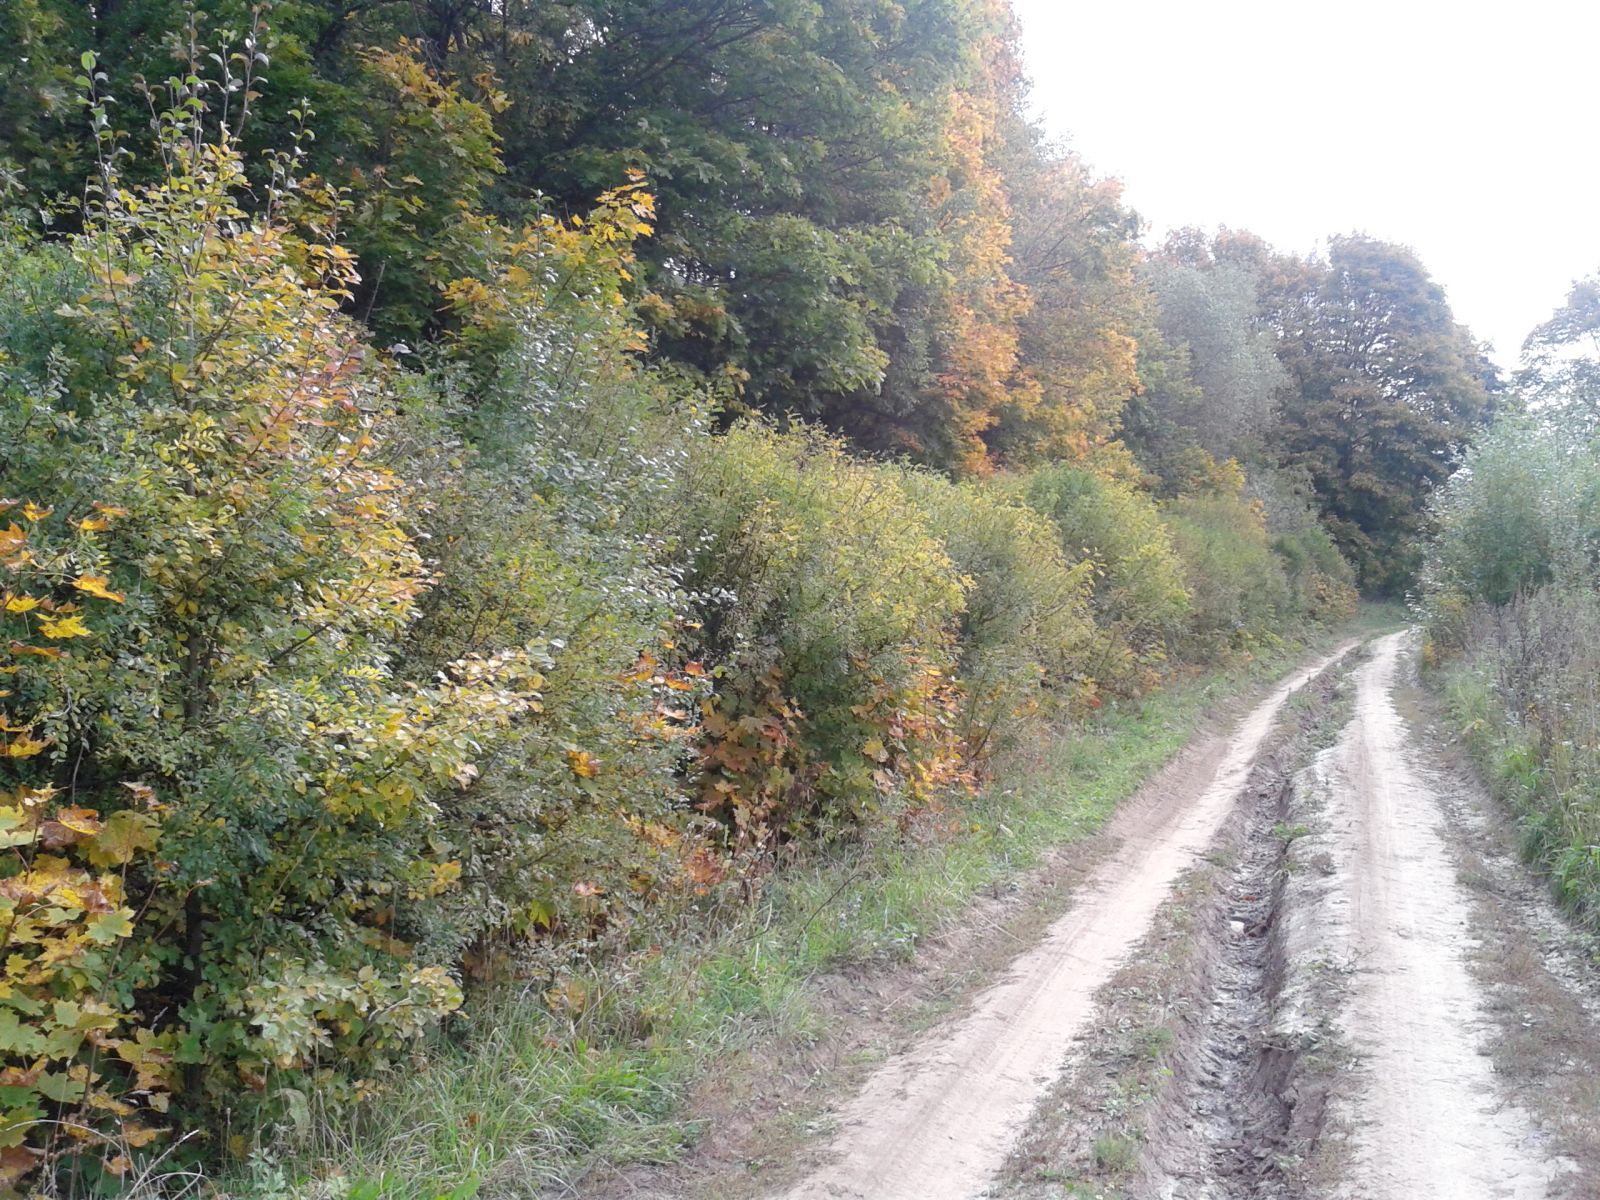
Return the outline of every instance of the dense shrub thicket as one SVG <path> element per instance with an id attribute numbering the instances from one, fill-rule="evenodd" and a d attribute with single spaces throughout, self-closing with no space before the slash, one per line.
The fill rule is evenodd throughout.
<path id="1" fill-rule="evenodd" d="M 1342 616 L 1353 600 L 1348 571 L 1309 516 L 1278 531 L 1238 470 L 1199 450 L 1161 487 L 1109 440 L 1065 436 L 1056 462 L 961 480 L 857 454 L 833 433 L 725 416 L 740 379 L 648 356 L 634 247 L 652 235 L 655 203 L 642 178 L 625 176 L 583 216 L 508 222 L 479 211 L 469 187 L 404 284 L 438 305 L 430 335 L 407 345 L 361 322 L 365 284 L 338 236 L 345 222 L 377 238 L 362 196 L 297 176 L 293 149 L 249 163 L 207 84 L 189 78 L 156 124 L 156 157 L 133 173 L 90 86 L 97 164 L 72 233 L 52 234 L 15 215 L 0 230 L 0 822 L 4 964 L 0 987 L 0 1188 L 66 1178 L 114 1192 L 190 1130 L 209 1130 L 184 1155 L 249 1151 L 252 1139 L 227 1113 L 359 1099 L 487 976 L 528 972 L 559 988 L 563 964 L 598 942 L 639 942 L 717 889 L 757 889 L 764 874 L 825 842 L 920 829 L 964 802 L 997 746 L 1156 686 L 1176 655 L 1195 663 L 1257 646 L 1298 621 Z M 454 95 L 419 65 L 388 61 L 436 118 Z"/>

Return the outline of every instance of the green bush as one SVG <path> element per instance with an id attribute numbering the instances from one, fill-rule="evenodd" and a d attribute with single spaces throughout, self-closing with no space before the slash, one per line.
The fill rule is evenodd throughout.
<path id="1" fill-rule="evenodd" d="M 1096 635 L 1089 604 L 1093 574 L 1092 563 L 1068 560 L 1055 525 L 1002 488 L 983 482 L 952 482 L 926 471 L 905 471 L 901 482 L 969 587 L 960 620 L 958 672 L 965 692 L 964 734 L 972 747 L 990 750 L 1010 736 L 1020 719 L 1042 707 L 1075 707 L 1082 699 Z"/>
<path id="2" fill-rule="evenodd" d="M 640 369 L 619 288 L 649 201 L 635 186 L 608 197 L 584 225 L 551 222 L 484 240 L 483 272 L 498 285 L 491 305 L 465 282 L 447 291 L 473 362 L 441 351 L 423 372 L 401 373 L 342 311 L 355 280 L 349 255 L 275 216 L 250 219 L 234 200 L 246 177 L 235 145 L 182 108 L 168 130 L 167 176 L 89 207 L 84 231 L 52 247 L 9 233 L 0 243 L 0 463 L 9 500 L 0 503 L 1 691 L 0 816 L 9 845 L 79 846 L 90 867 L 126 866 L 120 877 L 95 881 L 107 915 L 86 936 L 126 944 L 113 973 L 60 921 L 62 976 L 82 981 L 89 1029 L 126 1031 L 128 1048 L 95 1099 L 133 1082 L 188 1121 L 314 1088 L 336 1102 L 360 1074 L 409 1049 L 461 1003 L 464 968 L 484 966 L 497 938 L 560 934 L 571 943 L 619 927 L 661 893 L 690 892 L 712 876 L 681 779 L 702 682 L 674 650 L 686 604 L 662 510 L 676 497 L 690 442 L 705 435 L 691 396 Z M 45 1110 L 15 1105 L 0 1122 L 50 1137 Z M 0 865 L 9 887 L 24 887 L 35 860 L 20 854 Z M 143 1147 L 156 1132 L 137 1123 L 120 1131 Z"/>
<path id="3" fill-rule="evenodd" d="M 1521 817 L 1526 852 L 1547 871 L 1559 896 L 1594 926 L 1600 922 L 1600 708 L 1593 683 L 1600 672 L 1600 606 L 1595 593 L 1600 544 L 1600 464 L 1585 424 L 1557 410 L 1540 418 L 1512 416 L 1498 422 L 1435 499 L 1432 513 L 1437 533 L 1426 554 L 1420 602 L 1428 633 L 1428 659 L 1443 666 L 1458 719 L 1490 780 Z"/>
<path id="4" fill-rule="evenodd" d="M 1261 514 L 1239 496 L 1211 495 L 1178 498 L 1166 504 L 1163 514 L 1184 567 L 1184 580 L 1192 603 L 1182 648 L 1202 657 L 1273 632 L 1291 616 L 1292 594 L 1280 560 L 1273 552 Z"/>
<path id="5" fill-rule="evenodd" d="M 1593 580 L 1600 557 L 1600 461 L 1583 428 L 1568 428 L 1559 422 L 1513 417 L 1501 420 L 1469 454 L 1462 469 L 1437 493 L 1432 513 L 1437 532 L 1424 561 L 1423 592 L 1437 611 L 1448 595 L 1499 606 L 1544 585 L 1586 586 Z"/>
<path id="6" fill-rule="evenodd" d="M 1086 467 L 1062 465 L 1039 470 L 1023 482 L 1027 504 L 1054 521 L 1064 553 L 1072 561 L 1087 560 L 1094 568 L 1093 606 L 1100 632 L 1091 664 L 1095 679 L 1114 694 L 1134 694 L 1153 685 L 1155 668 L 1165 657 L 1167 640 L 1180 631 L 1192 605 L 1184 581 L 1184 568 L 1154 500 L 1128 482 L 1103 476 Z"/>
<path id="7" fill-rule="evenodd" d="M 958 760 L 955 632 L 963 604 L 963 580 L 894 470 L 852 459 L 838 441 L 811 430 L 781 434 L 759 423 L 745 423 L 702 445 L 687 473 L 683 502 L 684 538 L 693 548 L 684 584 L 700 598 L 706 660 L 718 678 L 704 721 L 709 737 L 702 804 L 731 821 L 743 845 L 768 846 L 778 837 L 810 832 L 837 833 L 861 822 L 904 785 L 915 798 L 949 777 Z"/>
<path id="8" fill-rule="evenodd" d="M 503 734 L 471 783 L 441 798 L 437 847 L 461 872 L 458 884 L 428 903 L 417 938 L 440 961 L 454 962 L 500 937 L 557 934 L 559 942 L 621 924 L 686 881 L 681 869 L 698 844 L 681 770 L 695 733 L 694 707 L 704 678 L 686 673 L 683 623 L 689 600 L 678 585 L 680 550 L 667 536 L 691 448 L 708 434 L 699 394 L 639 365 L 631 313 L 618 299 L 629 239 L 612 235 L 637 223 L 640 188 L 631 185 L 607 196 L 587 220 L 587 235 L 544 221 L 489 246 L 486 305 L 461 305 L 462 327 L 406 404 L 405 471 L 419 483 L 418 535 L 431 550 L 432 578 L 398 665 L 409 678 L 427 679 L 461 658 L 516 647 L 535 658 L 540 678 L 536 713 Z"/>

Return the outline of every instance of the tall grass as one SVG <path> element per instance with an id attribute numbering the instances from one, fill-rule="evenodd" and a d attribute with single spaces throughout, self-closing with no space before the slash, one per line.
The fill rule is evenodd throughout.
<path id="1" fill-rule="evenodd" d="M 1600 931 L 1600 601 L 1590 592 L 1565 592 L 1550 587 L 1497 606 L 1480 605 L 1465 618 L 1462 645 L 1441 671 L 1444 691 L 1459 731 L 1498 798 L 1505 802 L 1519 820 L 1524 854 L 1547 873 L 1557 898 L 1592 928 Z"/>

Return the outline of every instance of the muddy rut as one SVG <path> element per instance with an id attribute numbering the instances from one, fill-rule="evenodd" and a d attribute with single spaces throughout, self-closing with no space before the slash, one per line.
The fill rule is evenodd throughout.
<path id="1" fill-rule="evenodd" d="M 963 1200 L 1101 1195 L 1145 1200 L 1537 1200 L 1600 1195 L 1600 1184 L 1550 1131 L 1572 1118 L 1541 1104 L 1540 1072 L 1574 1071 L 1572 1056 L 1525 1064 L 1520 1092 L 1497 1072 L 1507 1017 L 1484 983 L 1503 941 L 1521 940 L 1517 913 L 1489 918 L 1463 882 L 1462 776 L 1440 772 L 1395 703 L 1397 683 L 1409 670 L 1409 635 L 1394 634 L 1349 655 L 1353 643 L 1286 680 L 1227 737 L 1145 792 L 1116 818 L 1114 848 L 1075 895 L 1073 907 L 964 1013 L 879 1069 L 839 1110 L 836 1131 L 807 1177 L 770 1200 Z M 1145 1062 L 1138 1083 L 1109 1079 L 1106 1046 L 1128 1029 L 1129 990 L 1141 1004 L 1159 990 L 1174 1041 L 1156 1072 Z M 1544 995 L 1573 991 L 1566 1028 L 1600 1060 L 1600 1008 L 1568 965 L 1540 975 Z M 1177 911 L 1186 967 L 1165 983 L 1148 965 L 1171 941 Z M 1144 1107 L 1105 1140 L 1106 1095 L 1136 1093 Z M 1314 679 L 1317 696 L 1280 723 L 1287 700 Z M 1544 1014 L 1517 1013 L 1524 1027 Z"/>

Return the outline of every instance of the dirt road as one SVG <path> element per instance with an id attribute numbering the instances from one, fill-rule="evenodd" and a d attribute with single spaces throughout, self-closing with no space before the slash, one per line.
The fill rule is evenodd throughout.
<path id="1" fill-rule="evenodd" d="M 962 1015 L 877 1071 L 841 1109 L 835 1134 L 808 1177 L 773 1200 L 962 1200 L 1100 1195 L 1142 1200 L 1537 1200 L 1600 1195 L 1566 1148 L 1600 1142 L 1595 1123 L 1538 1098 L 1575 1095 L 1570 1084 L 1600 1063 L 1600 1007 L 1581 996 L 1594 965 L 1562 966 L 1529 955 L 1531 921 L 1559 926 L 1529 881 L 1522 907 L 1500 901 L 1522 884 L 1496 883 L 1488 900 L 1462 883 L 1466 824 L 1455 785 L 1421 746 L 1394 699 L 1409 653 L 1405 634 L 1376 640 L 1347 679 L 1336 677 L 1350 646 L 1288 679 L 1212 749 L 1145 791 L 1116 821 L 1120 840 L 1046 936 Z M 1129 993 L 1167 1024 L 1143 1046 L 1163 1046 L 1159 1066 L 1104 1052 L 1130 1028 Z M 1508 1024 L 1526 1030 L 1558 1017 L 1565 1039 L 1546 1055 L 1535 1037 L 1515 1087 L 1500 1071 Z M 1298 707 L 1295 735 L 1277 734 L 1273 761 L 1257 761 L 1290 695 L 1318 676 L 1322 708 Z M 1519 952 L 1537 981 L 1490 986 L 1497 964 Z M 1177 943 L 1185 966 L 1165 979 L 1154 963 Z M 1569 1080 L 1565 1092 L 1544 1086 L 1558 1075 Z M 1526 876 L 1509 858 L 1498 870 Z"/>
<path id="2" fill-rule="evenodd" d="M 1142 936 L 1178 876 L 1205 850 L 1232 809 L 1263 740 L 1288 696 L 1351 649 L 1351 645 L 1289 678 L 1245 718 L 1218 755 L 1168 790 L 1145 795 L 1117 818 L 1122 845 L 1096 871 L 1069 912 L 953 1027 L 937 1032 L 912 1052 L 883 1066 L 845 1108 L 825 1165 L 785 1195 L 785 1200 L 966 1200 L 979 1194 L 1002 1164 L 1012 1142 L 1092 1011 L 1095 994 Z"/>
<path id="3" fill-rule="evenodd" d="M 1335 1194 L 1355 1198 L 1451 1197 L 1455 1200 L 1540 1200 L 1565 1171 L 1526 1110 L 1508 1102 L 1487 1055 L 1489 1016 L 1483 991 L 1468 968 L 1474 936 L 1468 897 L 1449 846 L 1440 794 L 1421 769 L 1393 697 L 1404 634 L 1381 639 L 1355 677 L 1355 714 L 1337 743 L 1313 768 L 1315 786 L 1324 806 L 1328 846 L 1327 885 L 1316 901 L 1318 955 L 1354 965 L 1353 988 L 1339 1021 L 1360 1065 L 1360 1083 L 1339 1097 L 1330 1116 L 1349 1131 L 1351 1159 Z"/>

